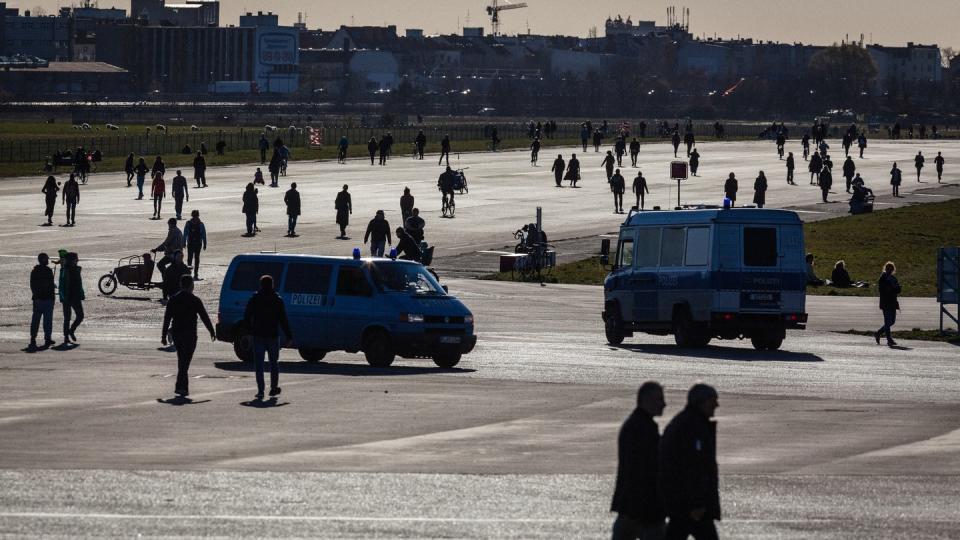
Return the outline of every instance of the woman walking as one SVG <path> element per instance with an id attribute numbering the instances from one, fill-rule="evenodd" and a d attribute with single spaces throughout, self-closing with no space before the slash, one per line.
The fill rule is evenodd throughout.
<path id="1" fill-rule="evenodd" d="M 82 303 L 85 298 L 82 282 L 81 272 L 82 268 L 78 264 L 79 260 L 77 253 L 71 252 L 62 258 L 63 266 L 60 274 L 59 287 L 59 298 L 63 307 L 63 321 L 64 343 L 77 342 L 75 331 L 84 319 L 84 312 Z"/>
<path id="2" fill-rule="evenodd" d="M 763 171 L 760 171 L 758 176 L 755 180 L 754 188 L 755 192 L 753 200 L 754 204 L 756 204 L 758 208 L 763 208 L 765 204 L 765 193 L 767 190 L 767 180 Z"/>
<path id="3" fill-rule="evenodd" d="M 242 212 L 246 217 L 246 237 L 253 237 L 258 230 L 256 227 L 256 217 L 259 208 L 258 193 L 252 182 L 248 183 L 242 199 L 243 201 Z"/>
<path id="4" fill-rule="evenodd" d="M 48 177 L 41 191 L 45 196 L 45 202 L 46 206 L 44 215 L 48 218 L 45 226 L 52 226 L 52 219 L 54 211 L 57 194 L 60 189 L 59 185 L 54 176 L 48 176 Z"/>
<path id="5" fill-rule="evenodd" d="M 162 172 L 156 172 L 153 177 L 151 188 L 151 194 L 153 201 L 154 213 L 152 219 L 159 220 L 162 206 L 162 201 L 165 196 L 165 183 Z"/>

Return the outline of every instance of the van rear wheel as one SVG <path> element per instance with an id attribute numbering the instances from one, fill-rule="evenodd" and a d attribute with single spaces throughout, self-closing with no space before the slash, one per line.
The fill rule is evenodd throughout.
<path id="1" fill-rule="evenodd" d="M 755 336 L 751 338 L 751 343 L 756 350 L 765 350 L 772 351 L 779 350 L 782 344 L 784 338 L 780 336 Z"/>
<path id="2" fill-rule="evenodd" d="M 442 353 L 433 356 L 433 360 L 436 365 L 441 368 L 448 369 L 452 368 L 458 364 L 463 354 L 459 352 L 453 353 Z"/>
<path id="3" fill-rule="evenodd" d="M 385 331 L 381 329 L 375 329 L 368 332 L 365 337 L 363 343 L 363 351 L 368 364 L 374 367 L 389 367 L 394 360 L 395 356 L 390 339 L 389 334 Z"/>
<path id="4" fill-rule="evenodd" d="M 309 363 L 314 363 L 322 361 L 325 356 L 326 350 L 304 348 L 302 349 L 298 349 L 299 354 L 303 360 Z"/>

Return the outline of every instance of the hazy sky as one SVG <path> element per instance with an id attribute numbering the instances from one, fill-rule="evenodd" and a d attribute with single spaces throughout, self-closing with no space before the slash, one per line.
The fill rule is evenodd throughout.
<path id="1" fill-rule="evenodd" d="M 960 0 L 686 0 L 683 4 L 660 0 L 527 0 L 529 7 L 502 13 L 502 31 L 506 33 L 525 32 L 528 26 L 533 33 L 586 35 L 591 26 L 596 26 L 601 37 L 607 15 L 630 15 L 635 19 L 655 20 L 660 24 L 665 23 L 667 6 L 689 7 L 691 11 L 691 31 L 697 35 L 728 37 L 744 36 L 767 40 L 828 44 L 850 37 L 857 40 L 862 32 L 868 41 L 892 45 L 904 44 L 909 41 L 960 48 Z M 250 0 L 221 0 L 221 23 L 234 25 L 243 11 L 272 10 L 280 15 L 281 25 L 295 22 L 298 10 L 306 13 L 309 28 L 335 29 L 342 24 L 369 25 L 396 24 L 401 32 L 407 28 L 420 28 L 429 34 L 454 32 L 464 25 L 490 27 L 484 9 L 488 0 L 273 0 L 265 2 Z M 8 6 L 28 9 L 39 5 L 53 13 L 59 6 L 74 3 L 67 0 L 6 0 Z M 100 7 L 131 8 L 128 0 L 100 0 Z"/>

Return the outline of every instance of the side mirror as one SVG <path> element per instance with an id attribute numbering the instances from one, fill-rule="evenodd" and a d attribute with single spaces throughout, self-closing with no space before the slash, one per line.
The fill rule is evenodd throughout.
<path id="1" fill-rule="evenodd" d="M 600 254 L 603 258 L 603 256 L 608 256 L 610 252 L 610 238 L 605 238 L 601 240 Z"/>
<path id="2" fill-rule="evenodd" d="M 448 293 L 449 291 L 449 289 L 447 285 L 442 285 L 442 287 L 445 293 Z"/>

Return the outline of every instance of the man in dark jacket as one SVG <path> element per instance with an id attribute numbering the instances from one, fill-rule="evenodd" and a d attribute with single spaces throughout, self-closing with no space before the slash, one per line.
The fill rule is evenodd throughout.
<path id="1" fill-rule="evenodd" d="M 847 193 L 849 193 L 852 186 L 852 181 L 856 170 L 856 166 L 851 156 L 848 155 L 843 165 L 842 169 L 843 175 L 845 179 L 845 188 Z"/>
<path id="2" fill-rule="evenodd" d="M 271 385 L 270 396 L 280 395 L 278 362 L 280 345 L 279 338 L 279 330 L 282 330 L 288 342 L 294 340 L 292 334 L 282 298 L 274 290 L 273 276 L 265 275 L 260 278 L 260 289 L 251 297 L 246 306 L 244 317 L 244 325 L 249 328 L 254 341 L 256 376 L 258 391 L 256 398 L 261 401 L 264 396 L 264 355 L 268 354 L 271 370 Z"/>
<path id="3" fill-rule="evenodd" d="M 379 142 L 379 165 L 383 166 L 386 165 L 389 153 L 389 142 L 385 135 Z"/>
<path id="4" fill-rule="evenodd" d="M 886 337 L 888 346 L 895 346 L 896 342 L 892 339 L 891 332 L 891 327 L 896 323 L 896 313 L 899 308 L 898 296 L 901 292 L 901 287 L 898 281 L 894 275 L 896 270 L 895 266 L 893 262 L 888 261 L 884 266 L 884 270 L 878 281 L 879 301 L 879 306 L 883 315 L 884 324 L 879 330 L 875 332 L 875 339 L 878 345 L 882 335 Z"/>
<path id="5" fill-rule="evenodd" d="M 696 384 L 688 392 L 687 405 L 666 427 L 660 440 L 659 453 L 659 488 L 669 520 L 666 533 L 666 539 L 685 539 L 691 534 L 698 540 L 717 539 L 714 521 L 721 519 L 716 452 L 716 423 L 711 419 L 718 405 L 718 394 L 714 388 L 705 384 Z"/>
<path id="6" fill-rule="evenodd" d="M 207 240 L 205 226 L 201 220 L 199 211 L 195 209 L 191 213 L 191 219 L 185 224 L 183 232 L 183 241 L 187 249 L 187 266 L 192 265 L 194 281 L 199 280 L 200 252 L 207 249 Z"/>
<path id="7" fill-rule="evenodd" d="M 400 199 L 400 203 L 401 215 L 404 222 L 409 218 L 412 213 L 412 209 L 414 208 L 415 200 L 414 196 L 412 195 L 409 187 L 404 187 L 403 194 Z"/>
<path id="8" fill-rule="evenodd" d="M 175 295 L 180 292 L 181 277 L 185 275 L 189 275 L 189 269 L 183 261 L 184 257 L 182 251 L 176 251 L 172 257 L 172 262 L 162 272 L 163 294 L 164 294 L 163 301 L 167 302 Z"/>
<path id="9" fill-rule="evenodd" d="M 632 167 L 637 167 L 637 163 L 638 157 L 640 150 L 640 143 L 635 136 L 629 145 L 629 149 Z"/>
<path id="10" fill-rule="evenodd" d="M 56 343 L 52 338 L 52 323 L 55 300 L 55 290 L 53 273 L 49 266 L 49 256 L 45 253 L 39 253 L 38 258 L 38 263 L 32 270 L 30 276 L 30 284 L 32 295 L 33 309 L 30 330 L 30 341 L 28 349 L 32 351 L 38 349 L 36 340 L 42 318 L 45 341 L 42 348 L 46 348 Z"/>
<path id="11" fill-rule="evenodd" d="M 389 222 L 385 220 L 384 214 L 383 210 L 378 210 L 374 218 L 368 224 L 364 237 L 364 243 L 370 242 L 371 256 L 376 257 L 382 257 L 384 253 L 386 245 L 392 245 L 392 241 Z"/>
<path id="12" fill-rule="evenodd" d="M 442 165 L 444 158 L 446 158 L 447 165 L 449 168 L 449 156 L 451 149 L 451 145 L 449 135 L 445 134 L 441 142 L 441 149 L 440 158 L 438 161 L 438 165 Z"/>
<path id="13" fill-rule="evenodd" d="M 427 142 L 427 138 L 422 130 L 420 130 L 415 138 L 415 144 L 417 152 L 418 158 L 423 161 L 424 156 L 424 152 L 425 146 Z"/>
<path id="14" fill-rule="evenodd" d="M 162 345 L 167 346 L 167 335 L 169 330 L 177 353 L 178 363 L 178 371 L 175 388 L 175 394 L 184 397 L 189 396 L 188 371 L 197 343 L 197 318 L 199 317 L 209 332 L 212 341 L 216 341 L 216 335 L 213 326 L 201 300 L 193 294 L 194 281 L 188 274 L 180 277 L 180 291 L 170 299 L 165 309 L 161 340 Z"/>
<path id="15" fill-rule="evenodd" d="M 623 425 L 618 438 L 618 464 L 616 485 L 610 510 L 619 513 L 613 527 L 613 540 L 628 539 L 658 540 L 663 538 L 664 528 L 664 513 L 657 487 L 658 447 L 660 437 L 658 427 L 653 418 L 662 415 L 665 405 L 663 390 L 659 383 L 649 381 L 640 386 L 637 397 L 637 407 Z"/>
<path id="16" fill-rule="evenodd" d="M 85 297 L 82 282 L 82 269 L 78 264 L 79 259 L 77 253 L 70 252 L 61 257 L 62 267 L 60 285 L 58 291 L 64 314 L 63 319 L 64 346 L 70 341 L 77 342 L 75 332 L 84 319 L 83 301 Z"/>
<path id="17" fill-rule="evenodd" d="M 175 209 L 176 219 L 178 220 L 182 219 L 182 215 L 183 203 L 185 199 L 189 203 L 189 193 L 186 178 L 182 175 L 181 170 L 176 170 L 176 176 L 172 179 L 171 192 L 175 202 Z"/>
<path id="18" fill-rule="evenodd" d="M 299 192 L 297 190 L 297 185 L 295 182 L 291 184 L 291 188 L 285 193 L 284 200 L 286 206 L 288 218 L 288 228 L 287 237 L 295 237 L 299 236 L 295 232 L 298 217 L 301 213 L 301 201 Z"/>
<path id="19" fill-rule="evenodd" d="M 425 220 L 419 216 L 419 208 L 413 208 L 410 216 L 404 222 L 404 227 L 407 233 L 418 243 L 424 240 L 424 236 Z"/>
<path id="20" fill-rule="evenodd" d="M 625 190 L 625 180 L 620 171 L 620 169 L 616 169 L 616 172 L 610 177 L 610 188 L 614 196 L 614 213 L 623 213 L 623 197 Z"/>

